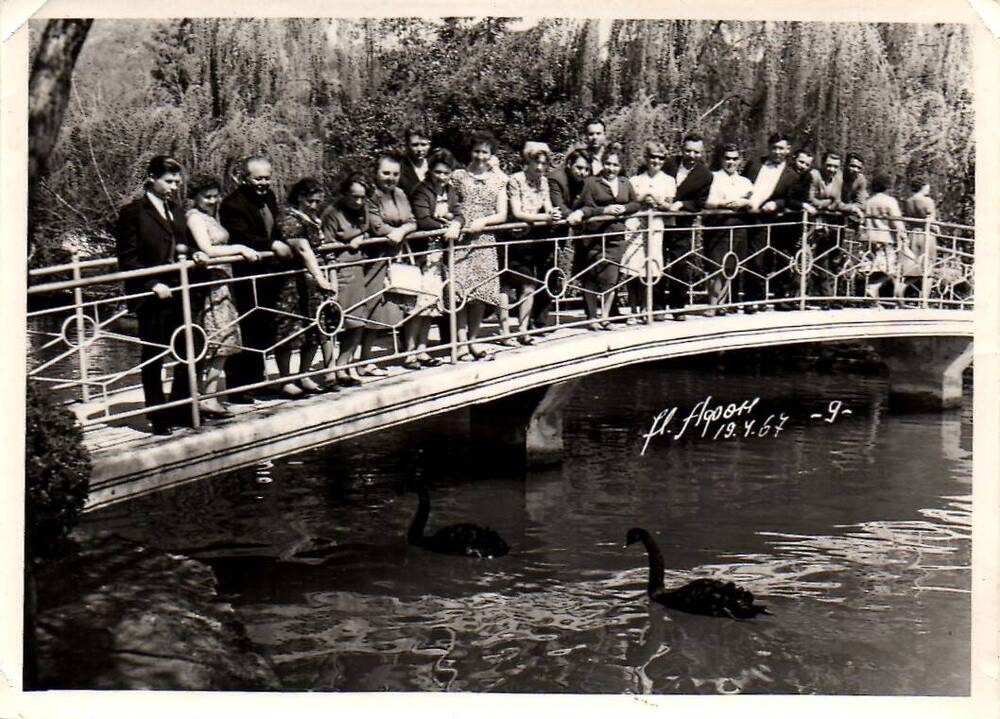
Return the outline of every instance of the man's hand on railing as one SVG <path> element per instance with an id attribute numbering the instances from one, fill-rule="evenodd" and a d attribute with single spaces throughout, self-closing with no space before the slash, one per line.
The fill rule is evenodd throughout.
<path id="1" fill-rule="evenodd" d="M 760 211 L 765 212 L 777 212 L 777 205 L 775 201 L 767 201 L 760 207 Z"/>
<path id="2" fill-rule="evenodd" d="M 275 240 L 271 245 L 271 249 L 275 256 L 280 259 L 290 259 L 292 256 L 292 250 L 287 244 L 281 241 Z"/>
<path id="3" fill-rule="evenodd" d="M 156 295 L 158 299 L 163 300 L 169 299 L 171 295 L 171 291 L 170 287 L 163 283 L 158 282 L 153 285 L 151 289 Z"/>
<path id="4" fill-rule="evenodd" d="M 368 239 L 367 233 L 362 233 L 349 241 L 349 247 L 354 250 L 360 249 L 363 245 L 364 241 Z"/>
<path id="5" fill-rule="evenodd" d="M 408 233 L 402 228 L 396 228 L 387 233 L 386 238 L 394 244 L 398 245 L 402 243 Z"/>
<path id="6" fill-rule="evenodd" d="M 444 239 L 449 240 L 456 240 L 460 236 L 462 228 L 461 224 L 457 221 L 452 221 L 443 234 Z"/>

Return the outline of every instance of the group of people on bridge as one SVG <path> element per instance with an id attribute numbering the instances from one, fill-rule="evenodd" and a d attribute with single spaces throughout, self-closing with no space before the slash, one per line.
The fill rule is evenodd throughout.
<path id="1" fill-rule="evenodd" d="M 489 359 L 492 352 L 478 340 L 484 317 L 495 311 L 504 345 L 530 344 L 549 324 L 553 293 L 544 291 L 551 269 L 563 267 L 577 283 L 592 330 L 610 329 L 621 287 L 631 309 L 641 308 L 649 285 L 660 316 L 683 321 L 690 290 L 683 261 L 697 226 L 706 258 L 720 267 L 730 255 L 751 269 L 738 277 L 743 312 L 756 312 L 760 301 L 775 299 L 779 310 L 798 288 L 791 271 L 765 289 L 764 279 L 802 242 L 801 216 L 822 213 L 828 231 L 814 233 L 813 241 L 831 270 L 843 261 L 836 227 L 867 231 L 869 241 L 886 247 L 906 245 L 907 228 L 899 218 L 935 218 L 927 180 L 916 177 L 902 206 L 889 194 L 890 180 L 879 174 L 869 183 L 859 154 L 827 152 L 816 169 L 810 148 L 791 149 L 790 137 L 777 132 L 768 139 L 769 155 L 746 164 L 738 145 L 722 143 L 715 149 L 721 166 L 713 172 L 705 162 L 705 140 L 695 132 L 685 136 L 675 157 L 657 140 L 643 144 L 643 163 L 631 177 L 623 173 L 627 158 L 620 144 L 609 142 L 602 120 L 586 121 L 583 140 L 566 151 L 559 167 L 547 143 L 526 142 L 520 169 L 508 175 L 499 167 L 496 138 L 489 132 L 473 132 L 468 140 L 469 163 L 461 167 L 449 149 L 433 149 L 429 133 L 418 126 L 405 130 L 403 152 L 379 152 L 369 172 L 348 172 L 329 199 L 323 183 L 309 176 L 295 182 L 281 206 L 272 187 L 272 161 L 263 154 L 242 158 L 234 169 L 235 190 L 223 197 L 221 179 L 196 172 L 186 179 L 182 164 L 163 154 L 149 160 L 144 193 L 122 208 L 114 230 L 120 271 L 157 267 L 187 258 L 196 262 L 189 274 L 189 309 L 208 346 L 198 365 L 201 416 L 230 416 L 223 402 L 248 403 L 260 392 L 295 397 L 360 383 L 361 377 L 387 374 L 374 360 L 376 338 L 388 329 L 401 329 L 399 353 L 403 367 L 414 369 L 443 363 L 427 350 L 430 325 L 438 320 L 443 340 L 450 341 L 449 293 L 459 294 L 455 324 L 462 362 Z M 127 278 L 126 294 L 140 326 L 142 384 L 153 430 L 160 435 L 189 422 L 186 412 L 163 409 L 162 352 L 183 323 L 184 309 L 177 274 L 155 273 Z M 723 313 L 734 284 L 717 272 L 706 285 L 711 311 Z M 189 399 L 191 386 L 182 361 L 175 370 L 170 400 Z M 297 350 L 299 375 L 307 372 L 321 352 L 326 376 L 294 376 L 291 362 Z M 324 332 L 323 314 L 332 299 L 341 311 L 334 332 Z M 272 350 L 281 380 L 268 389 L 264 354 Z M 187 210 L 180 203 L 181 187 L 186 187 Z M 787 212 L 800 213 L 790 221 L 778 221 Z M 227 394 L 216 397 L 224 376 Z M 519 333 L 509 335 L 515 314 Z"/>

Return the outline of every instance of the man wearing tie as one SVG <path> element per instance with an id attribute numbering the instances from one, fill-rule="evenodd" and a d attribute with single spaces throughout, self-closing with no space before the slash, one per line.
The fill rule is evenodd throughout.
<path id="1" fill-rule="evenodd" d="M 169 264 L 176 261 L 176 246 L 186 241 L 186 226 L 183 214 L 174 204 L 182 181 L 182 166 L 170 157 L 160 154 L 152 158 L 147 166 L 144 194 L 121 208 L 114 229 L 119 270 L 129 271 Z M 154 408 L 165 403 L 162 376 L 163 361 L 174 332 L 182 323 L 180 293 L 176 291 L 178 274 L 164 273 L 151 276 L 130 278 L 124 281 L 128 305 L 137 316 L 141 351 L 141 378 L 147 407 Z M 147 415 L 155 434 L 169 435 L 173 426 L 188 424 L 183 407 L 178 410 L 151 409 Z M 191 397 L 186 364 L 178 363 L 174 369 L 170 401 Z"/>
<path id="2" fill-rule="evenodd" d="M 228 358 L 226 365 L 227 389 L 263 382 L 265 378 L 264 351 L 276 342 L 276 315 L 272 312 L 283 285 L 290 278 L 286 275 L 259 277 L 253 280 L 240 278 L 270 272 L 278 272 L 291 268 L 287 261 L 292 255 L 289 246 L 284 242 L 277 222 L 278 212 L 276 196 L 271 189 L 272 165 L 268 158 L 256 154 L 244 160 L 239 186 L 222 201 L 220 208 L 220 222 L 229 231 L 231 243 L 245 245 L 259 252 L 274 252 L 274 259 L 259 263 L 233 263 L 233 297 L 241 318 L 240 327 L 244 350 Z M 253 399 L 241 393 L 230 397 L 229 402 L 252 403 Z"/>

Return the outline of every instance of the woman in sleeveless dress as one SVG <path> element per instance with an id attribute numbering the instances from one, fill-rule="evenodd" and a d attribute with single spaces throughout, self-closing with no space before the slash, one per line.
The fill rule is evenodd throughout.
<path id="1" fill-rule="evenodd" d="M 230 284 L 226 280 L 232 280 L 232 270 L 229 264 L 217 264 L 209 268 L 209 281 L 213 283 L 195 320 L 204 330 L 208 347 L 201 369 L 200 394 L 207 395 L 217 393 L 226 357 L 242 351 L 237 309 L 232 297 Z M 244 245 L 229 245 L 229 232 L 218 221 L 217 214 L 221 196 L 221 183 L 217 178 L 206 175 L 195 175 L 188 183 L 188 195 L 193 204 L 186 214 L 186 224 L 197 249 L 192 258 L 197 262 L 204 262 L 213 257 L 240 255 L 246 261 L 255 262 L 259 257 L 254 250 Z M 204 416 L 231 416 L 231 412 L 215 397 L 200 402 L 200 410 Z"/>
<path id="2" fill-rule="evenodd" d="M 484 231 L 488 226 L 503 223 L 507 218 L 506 175 L 491 166 L 490 161 L 496 152 L 497 142 L 493 134 L 481 132 L 473 134 L 471 145 L 471 160 L 467 168 L 455 170 L 450 181 L 459 191 L 461 213 L 465 221 L 463 237 L 456 243 L 453 280 L 465 299 L 465 304 L 457 313 L 458 340 L 461 346 L 459 360 L 466 361 L 485 358 L 488 354 L 486 349 L 474 343 L 478 336 L 483 318 L 488 306 L 498 307 L 500 303 L 499 269 L 495 234 Z"/>

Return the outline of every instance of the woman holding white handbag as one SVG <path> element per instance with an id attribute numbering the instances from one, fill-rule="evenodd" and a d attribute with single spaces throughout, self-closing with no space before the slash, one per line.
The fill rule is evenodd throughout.
<path id="1" fill-rule="evenodd" d="M 411 350 L 416 346 L 416 334 L 420 328 L 419 317 L 412 316 L 417 308 L 421 285 L 421 274 L 406 240 L 407 235 L 418 228 L 407 196 L 398 185 L 401 172 L 401 158 L 391 153 L 382 153 L 376 161 L 375 187 L 368 201 L 371 234 L 375 237 L 385 237 L 391 245 L 385 249 L 384 255 L 393 258 L 388 265 L 385 286 L 386 295 L 384 302 L 386 324 L 393 325 L 394 353 L 402 349 L 397 342 L 397 329 L 402 329 L 402 345 Z M 367 375 L 380 376 L 386 374 L 386 370 L 369 365 L 362 369 Z M 367 359 L 366 347 L 363 342 L 362 358 Z"/>

